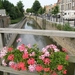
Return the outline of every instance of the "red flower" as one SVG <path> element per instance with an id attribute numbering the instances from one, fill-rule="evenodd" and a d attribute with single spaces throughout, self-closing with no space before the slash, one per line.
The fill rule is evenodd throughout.
<path id="1" fill-rule="evenodd" d="M 55 72 L 53 72 L 52 75 L 57 75 L 57 73 Z"/>
<path id="2" fill-rule="evenodd" d="M 15 70 L 17 70 L 17 64 L 11 64 L 13 65 L 9 66 Z"/>
<path id="3" fill-rule="evenodd" d="M 12 61 L 13 59 L 14 61 L 14 55 L 12 54 L 10 54 L 7 59 Z"/>
<path id="4" fill-rule="evenodd" d="M 49 64 L 50 63 L 50 59 L 48 58 L 46 58 L 43 60 L 45 64 Z"/>
<path id="5" fill-rule="evenodd" d="M 30 65 L 31 65 L 35 64 L 35 60 L 32 58 L 31 58 L 26 62 Z"/>
<path id="6" fill-rule="evenodd" d="M 67 52 L 67 49 L 63 48 L 62 47 L 62 51 Z"/>
<path id="7" fill-rule="evenodd" d="M 44 68 L 45 73 L 46 72 L 50 71 L 50 68 Z"/>
<path id="8" fill-rule="evenodd" d="M 65 58 L 67 61 L 69 58 L 69 56 L 67 54 Z"/>
<path id="9" fill-rule="evenodd" d="M 17 64 L 19 70 L 26 70 L 26 68 L 24 62 L 21 62 Z"/>
<path id="10" fill-rule="evenodd" d="M 63 74 L 67 74 L 67 70 L 65 70 L 64 69 Z"/>
<path id="11" fill-rule="evenodd" d="M 8 48 L 8 52 L 10 52 L 14 49 L 11 47 L 10 47 Z"/>
<path id="12" fill-rule="evenodd" d="M 58 65 L 57 68 L 60 72 L 61 69 L 62 71 L 63 65 Z"/>
<path id="13" fill-rule="evenodd" d="M 40 72 L 41 70 L 42 72 L 43 68 L 41 65 L 37 65 L 36 67 L 36 71 Z"/>
<path id="14" fill-rule="evenodd" d="M 22 57 L 24 59 L 30 58 L 29 57 L 28 53 L 24 53 Z"/>

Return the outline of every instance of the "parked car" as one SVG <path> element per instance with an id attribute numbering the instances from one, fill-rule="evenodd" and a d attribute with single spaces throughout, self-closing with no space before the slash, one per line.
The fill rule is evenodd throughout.
<path id="1" fill-rule="evenodd" d="M 63 12 L 63 19 L 75 19 L 75 10 L 67 10 Z"/>

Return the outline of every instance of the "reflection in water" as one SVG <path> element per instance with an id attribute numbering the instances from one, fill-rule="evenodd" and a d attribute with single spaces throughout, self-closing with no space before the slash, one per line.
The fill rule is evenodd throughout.
<path id="1" fill-rule="evenodd" d="M 52 40 L 47 37 L 43 36 L 33 35 L 20 35 L 16 38 L 22 38 L 22 42 L 20 43 L 14 43 L 15 48 L 16 47 L 20 44 L 22 43 L 23 44 L 27 44 L 25 45 L 29 44 L 34 45 L 32 44 L 37 44 L 40 49 L 40 50 L 47 45 L 53 43 Z M 35 24 L 34 25 L 32 22 L 34 21 L 27 21 L 27 22 L 23 28 L 26 29 L 39 29 L 39 27 L 36 27 Z M 70 64 L 67 68 L 68 71 L 67 75 L 74 75 L 74 68 L 75 64 L 71 63 Z M 33 24 L 29 24 L 31 23 L 32 23 Z M 12 73 L 11 75 L 13 75 Z"/>

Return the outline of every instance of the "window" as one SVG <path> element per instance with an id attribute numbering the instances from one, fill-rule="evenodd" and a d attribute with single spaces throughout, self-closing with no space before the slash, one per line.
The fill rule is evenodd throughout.
<path id="1" fill-rule="evenodd" d="M 74 2 L 73 1 L 72 6 L 75 6 Z"/>

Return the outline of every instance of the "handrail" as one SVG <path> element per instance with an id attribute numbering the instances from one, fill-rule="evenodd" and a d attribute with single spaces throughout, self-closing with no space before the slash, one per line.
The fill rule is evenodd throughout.
<path id="1" fill-rule="evenodd" d="M 32 75 L 30 74 L 35 75 L 35 74 L 38 75 L 38 73 L 36 72 L 22 71 L 15 70 L 9 67 L 4 66 L 6 67 L 2 66 L 0 66 L 0 71 L 1 71 L 14 74 L 23 75 Z"/>
<path id="2" fill-rule="evenodd" d="M 29 34 L 38 35 L 49 36 L 53 36 L 66 37 L 71 37 L 75 38 L 75 32 L 73 31 L 66 31 L 52 30 L 39 30 L 35 29 L 37 30 L 33 29 L 35 30 L 25 29 L 21 29 L 7 28 L 0 28 L 0 33 L 8 33 L 21 34 Z"/>

